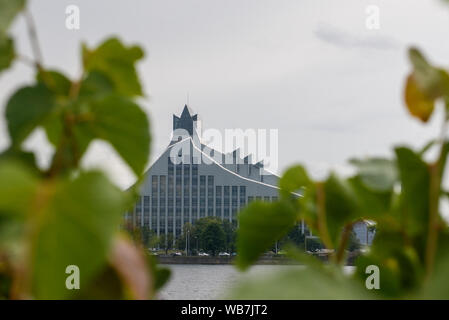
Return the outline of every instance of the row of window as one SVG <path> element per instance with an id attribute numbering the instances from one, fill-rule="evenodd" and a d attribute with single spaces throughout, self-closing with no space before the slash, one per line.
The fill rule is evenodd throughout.
<path id="1" fill-rule="evenodd" d="M 214 186 L 214 176 L 206 176 L 202 175 L 197 179 L 193 179 L 193 172 L 199 173 L 192 164 L 192 184 L 188 183 L 190 179 L 190 166 L 184 167 L 184 179 L 181 179 L 181 170 L 175 169 L 169 165 L 168 176 L 164 175 L 155 175 L 151 176 L 151 196 L 141 196 L 134 209 L 134 215 L 127 213 L 127 219 L 131 219 L 133 224 L 148 227 L 158 233 L 169 233 L 180 234 L 183 226 L 187 222 L 194 223 L 197 219 L 209 216 L 216 216 L 231 221 L 236 221 L 238 210 L 242 208 L 248 203 L 255 200 L 268 202 L 277 200 L 277 197 L 247 196 L 246 186 Z M 200 181 L 199 191 L 193 181 Z"/>

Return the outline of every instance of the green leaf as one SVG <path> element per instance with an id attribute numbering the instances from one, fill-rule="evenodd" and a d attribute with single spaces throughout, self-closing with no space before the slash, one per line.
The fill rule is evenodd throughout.
<path id="1" fill-rule="evenodd" d="M 0 34 L 0 72 L 10 67 L 15 57 L 14 46 L 13 40 L 11 38 L 2 36 Z"/>
<path id="2" fill-rule="evenodd" d="M 310 266 L 299 266 L 276 272 L 252 279 L 242 280 L 240 284 L 231 292 L 230 299 L 257 300 L 316 300 L 314 299 L 325 300 L 368 299 L 373 297 L 369 291 L 347 276 L 342 275 L 339 271 L 332 269 L 327 270 Z"/>
<path id="3" fill-rule="evenodd" d="M 62 299 L 68 297 L 72 292 L 66 288 L 65 283 L 67 275 L 65 271 L 67 266 L 74 265 L 79 266 L 81 277 L 80 286 L 87 285 L 91 278 L 100 271 L 105 264 L 113 235 L 117 232 L 122 215 L 128 202 L 123 193 L 109 182 L 101 173 L 95 172 L 81 173 L 75 180 L 62 181 L 40 187 L 41 198 L 39 207 L 34 209 L 35 220 L 29 222 L 33 229 L 31 256 L 33 294 L 38 299 Z"/>
<path id="4" fill-rule="evenodd" d="M 417 292 L 416 296 L 412 298 L 423 299 L 449 299 L 449 283 L 447 273 L 449 266 L 449 235 L 447 227 L 440 232 L 439 237 L 438 249 L 436 255 L 435 267 L 432 276 L 429 280 L 424 286 L 422 292 Z"/>
<path id="5" fill-rule="evenodd" d="M 72 83 L 65 75 L 58 71 L 54 70 L 42 70 L 42 69 L 38 71 L 36 78 L 38 82 L 44 85 L 51 91 L 56 94 L 61 96 L 68 97 Z"/>
<path id="6" fill-rule="evenodd" d="M 290 197 L 292 193 L 298 192 L 301 188 L 306 188 L 313 184 L 306 171 L 302 165 L 298 165 L 288 169 L 282 176 L 279 182 L 279 186 L 281 190 L 281 194 L 284 196 Z"/>
<path id="7" fill-rule="evenodd" d="M 325 197 L 326 219 L 329 234 L 335 246 L 337 243 L 343 228 L 346 224 L 351 222 L 358 217 L 358 209 L 356 196 L 348 182 L 338 177 L 334 174 L 332 174 L 324 184 Z"/>
<path id="8" fill-rule="evenodd" d="M 376 220 L 383 219 L 389 214 L 392 203 L 393 191 L 374 191 L 368 188 L 360 176 L 356 176 L 349 179 L 347 179 L 356 197 L 357 211 L 354 215 L 353 220 L 362 219 L 372 219 Z"/>
<path id="9" fill-rule="evenodd" d="M 2 212 L 10 212 L 16 214 L 22 214 L 30 208 L 37 188 L 37 179 L 26 167 L 16 162 L 10 161 L 1 161 L 0 164 L 0 184 L 0 216 Z"/>
<path id="10" fill-rule="evenodd" d="M 80 91 L 80 97 L 85 98 L 85 97 L 89 98 L 93 96 L 99 95 L 110 94 L 116 89 L 113 82 L 108 76 L 101 72 L 93 71 L 88 74 L 86 78 L 82 81 Z"/>
<path id="11" fill-rule="evenodd" d="M 108 76 L 114 83 L 119 93 L 128 96 L 142 96 L 142 89 L 140 84 L 135 66 L 135 63 L 139 60 L 143 58 L 144 54 L 141 48 L 136 46 L 126 47 L 116 38 L 111 38 L 102 43 L 98 48 L 91 50 L 84 46 L 82 50 L 83 64 L 86 71 L 97 71 L 102 72 Z"/>
<path id="12" fill-rule="evenodd" d="M 39 170 L 36 165 L 36 161 L 34 153 L 25 151 L 18 149 L 10 147 L 2 152 L 1 154 L 0 152 L 0 161 L 13 161 L 25 166 L 29 169 L 32 169 L 37 173 Z"/>
<path id="13" fill-rule="evenodd" d="M 25 0 L 0 0 L 0 34 L 5 34 L 14 19 L 19 12 L 24 9 L 26 2 Z"/>
<path id="14" fill-rule="evenodd" d="M 360 280 L 365 281 L 367 277 L 366 271 L 366 267 L 370 265 L 375 265 L 379 267 L 380 273 L 380 289 L 374 292 L 384 298 L 400 298 L 409 292 L 417 288 L 423 279 L 424 271 L 417 252 L 414 248 L 405 242 L 403 237 L 399 230 L 388 226 L 389 225 L 383 225 L 376 234 L 376 236 L 368 254 L 360 256 L 356 262 L 357 266 L 357 270 L 356 274 Z"/>
<path id="15" fill-rule="evenodd" d="M 427 230 L 429 207 L 429 198 L 430 176 L 427 164 L 413 151 L 405 147 L 395 148 L 401 184 L 403 221 L 405 231 L 412 235 L 423 232 Z"/>
<path id="16" fill-rule="evenodd" d="M 276 241 L 288 233 L 295 224 L 297 217 L 296 213 L 288 202 L 281 202 L 271 203 L 253 202 L 239 213 L 239 227 L 237 237 L 237 247 L 238 253 L 236 261 L 236 266 L 243 270 L 258 259 L 259 256 L 268 249 Z"/>
<path id="17" fill-rule="evenodd" d="M 90 138 L 97 138 L 109 142 L 137 175 L 141 174 L 147 162 L 149 155 L 150 138 L 148 118 L 138 105 L 126 98 L 115 95 L 108 95 L 110 96 L 94 100 L 89 104 L 90 114 L 85 122 L 80 123 L 76 128 L 76 132 L 78 140 L 87 140 Z"/>
<path id="18" fill-rule="evenodd" d="M 52 112 L 55 107 L 55 103 L 51 93 L 43 84 L 39 84 L 31 87 L 25 87 L 18 90 L 9 100 L 6 107 L 6 118 L 8 122 L 8 130 L 12 140 L 13 145 L 20 145 L 37 126 L 41 125 L 44 121 Z"/>
<path id="19" fill-rule="evenodd" d="M 397 169 L 395 163 L 389 159 L 377 158 L 371 158 L 369 159 L 363 159 L 365 160 L 355 159 L 351 160 L 350 163 L 357 167 L 359 174 L 364 185 L 370 189 L 377 191 L 387 191 L 392 189 L 398 177 L 397 173 Z"/>
<path id="20" fill-rule="evenodd" d="M 171 271 L 169 268 L 161 267 L 157 264 L 157 259 L 153 256 L 147 253 L 146 255 L 147 259 L 147 263 L 149 267 L 149 272 L 151 272 L 153 280 L 153 288 L 154 292 L 155 292 L 163 287 L 168 281 L 171 275 Z"/>

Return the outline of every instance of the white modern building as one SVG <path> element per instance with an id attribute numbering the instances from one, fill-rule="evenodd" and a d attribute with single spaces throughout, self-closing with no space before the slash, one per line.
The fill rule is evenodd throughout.
<path id="1" fill-rule="evenodd" d="M 127 213 L 125 219 L 126 223 L 134 227 L 149 228 L 158 235 L 165 234 L 173 234 L 173 240 L 181 235 L 185 223 L 193 223 L 198 219 L 205 217 L 218 217 L 236 224 L 238 211 L 252 201 L 256 200 L 269 202 L 278 200 L 278 176 L 265 169 L 262 161 L 253 164 L 251 155 L 242 158 L 238 149 L 226 154 L 222 153 L 207 146 L 201 142 L 198 125 L 198 116 L 191 111 L 186 104 L 180 117 L 173 115 L 173 131 L 171 140 L 166 149 L 145 173 L 145 178 L 140 190 L 140 196 L 133 212 Z M 370 245 L 374 236 L 374 231 L 369 229 L 369 222 L 360 222 L 353 227 L 356 235 L 362 245 Z M 301 223 L 299 227 L 311 236 L 305 225 Z"/>
<path id="2" fill-rule="evenodd" d="M 135 227 L 147 227 L 159 235 L 172 233 L 174 238 L 178 237 L 182 232 L 183 226 L 186 222 L 193 223 L 199 218 L 208 217 L 217 217 L 236 223 L 237 219 L 237 212 L 253 200 L 272 201 L 278 200 L 278 176 L 266 170 L 262 162 L 252 163 L 251 156 L 241 157 L 238 149 L 228 154 L 224 154 L 201 143 L 198 125 L 198 117 L 185 105 L 180 117 L 173 115 L 173 133 L 172 138 L 167 148 L 145 174 L 145 180 L 140 190 L 140 197 L 133 212 L 126 215 L 127 222 Z"/>

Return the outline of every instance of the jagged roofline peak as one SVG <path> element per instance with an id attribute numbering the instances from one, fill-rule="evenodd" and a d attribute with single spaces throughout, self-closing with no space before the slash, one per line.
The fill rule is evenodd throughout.
<path id="1" fill-rule="evenodd" d="M 194 114 L 193 110 L 186 104 L 185 104 L 182 112 L 180 118 L 192 118 L 195 122 L 197 119 L 197 114 Z"/>

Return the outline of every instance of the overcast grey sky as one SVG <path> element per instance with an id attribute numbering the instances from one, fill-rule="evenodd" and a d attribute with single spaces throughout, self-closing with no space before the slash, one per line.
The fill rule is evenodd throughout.
<path id="1" fill-rule="evenodd" d="M 91 47 L 110 35 L 118 35 L 128 44 L 139 44 L 146 50 L 146 58 L 138 67 L 149 99 L 142 102 L 151 119 L 153 138 L 152 161 L 167 147 L 172 124 L 172 113 L 179 114 L 186 101 L 186 92 L 190 92 L 190 105 L 201 117 L 204 128 L 250 128 L 279 129 L 279 156 L 280 172 L 295 162 L 304 163 L 316 173 L 330 166 L 340 168 L 348 158 L 390 154 L 393 145 L 403 143 L 419 146 L 438 132 L 439 114 L 432 118 L 430 125 L 424 126 L 409 117 L 401 101 L 404 78 L 409 68 L 405 50 L 411 43 L 420 47 L 434 63 L 449 64 L 449 47 L 446 40 L 449 27 L 449 9 L 436 0 L 275 0 L 38 0 L 31 0 L 31 10 L 37 23 L 46 65 L 63 70 L 71 76 L 77 76 L 80 66 L 80 41 L 86 41 Z M 100 166 L 111 174 L 115 182 L 124 187 L 132 183 L 134 177 L 106 143 L 96 143 L 90 148 L 84 163 L 88 166 Z M 12 70 L 0 76 L 0 110 L 3 114 L 5 101 L 17 86 L 32 81 L 32 73 L 28 67 L 16 64 Z M 40 164 L 45 166 L 52 152 L 42 132 L 37 131 L 27 142 L 27 147 L 38 152 Z M 81 29 L 76 31 L 65 29 L 65 7 L 71 4 L 79 5 L 81 15 Z M 23 19 L 17 19 L 12 32 L 19 38 L 18 51 L 31 55 Z M 377 5 L 380 9 L 380 30 L 368 30 L 365 25 L 367 5 Z M 0 149 L 6 148 L 9 141 L 3 116 L 0 120 Z"/>

